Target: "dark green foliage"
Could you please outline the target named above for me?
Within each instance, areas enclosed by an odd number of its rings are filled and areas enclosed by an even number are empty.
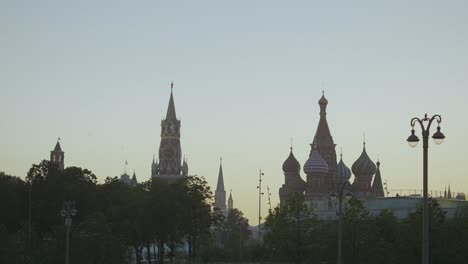
[[[343,238],[343,255],[344,263],[351,264],[374,263],[391,264],[395,263],[406,264],[420,263],[421,259],[421,244],[422,212],[420,208],[403,220],[397,220],[391,211],[385,210],[376,216],[371,216],[360,200],[352,198],[345,207]],[[265,236],[266,252],[264,260],[304,263],[337,263],[337,221],[315,221],[311,228],[313,231],[308,235],[301,236],[293,234],[294,224],[291,220],[289,205],[275,208],[267,219],[266,224],[269,232]],[[445,214],[440,208],[436,201],[432,200],[430,204],[430,257],[431,263],[468,263],[468,245],[463,239],[468,236],[468,209],[461,208],[454,219],[446,219]],[[301,208],[297,200],[289,202],[296,204],[296,208]],[[304,207],[301,212],[308,212]],[[305,229],[302,233],[307,234]],[[310,222],[315,218],[311,217]],[[304,248],[308,249],[301,252]]]
[[[159,259],[160,263],[168,257],[177,255],[175,249],[186,241],[190,246],[189,260],[194,258],[202,245],[201,240],[210,237],[210,227],[214,218],[211,210],[212,194],[203,177],[192,177],[170,184],[153,179],[133,188],[123,183],[116,177],[112,178],[108,177],[103,184],[98,184],[96,176],[89,170],[76,167],[69,167],[62,171],[58,170],[57,166],[47,161],[43,161],[37,165],[33,165],[29,171],[25,182],[18,178],[0,173],[0,210],[8,213],[0,216],[0,263],[64,263],[65,233],[64,220],[60,213],[64,200],[74,200],[78,213],[72,218],[70,252],[71,263],[128,263],[131,255],[136,254],[138,264],[142,258]],[[153,244],[158,244],[160,255],[155,257],[148,249],[143,257],[144,249],[151,248]],[[29,232],[29,194],[31,194],[31,232]],[[167,253],[166,247],[171,248]]]
[[[318,241],[314,241],[317,226],[315,218],[312,212],[304,202],[304,198],[300,195],[295,195],[284,206],[275,208],[266,219],[265,230],[266,228],[265,242],[268,246],[276,258],[286,261],[292,261],[295,263],[303,263],[312,254],[308,254]]]
[[[47,161],[43,161],[29,170],[26,181],[0,172],[0,263],[42,263],[52,264],[64,262],[65,228],[60,212],[64,200],[75,200],[78,213],[73,219],[71,230],[71,263],[129,263],[129,255],[137,255],[137,264],[144,258],[158,259],[160,263],[169,259],[205,262],[240,261],[249,262],[318,263],[337,263],[337,220],[319,220],[304,202],[301,196],[294,197],[284,206],[274,208],[266,219],[263,229],[264,239],[262,244],[252,239],[247,220],[238,209],[231,210],[227,216],[212,210],[212,193],[203,177],[190,177],[170,184],[152,179],[133,188],[123,183],[117,178],[107,178],[103,184],[98,184],[92,171],[76,167],[70,167],[62,171]],[[344,208],[343,249],[345,264],[360,263],[403,264],[420,262],[422,212],[420,208],[403,220],[397,220],[391,211],[384,210],[379,215],[371,216],[359,199],[351,199]],[[468,207],[459,209],[454,218],[448,219],[435,200],[430,201],[430,263],[468,263],[468,244],[464,240],[468,235]],[[29,193],[32,198],[32,224],[29,230]],[[190,249],[187,257],[179,253],[183,242]],[[159,255],[154,257],[153,245],[158,248]]]

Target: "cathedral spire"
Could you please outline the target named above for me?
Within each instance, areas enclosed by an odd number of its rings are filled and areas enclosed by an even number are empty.
[[[375,174],[373,183],[371,189],[372,196],[377,198],[378,197],[385,197],[384,192],[381,175],[380,170],[380,161],[377,161],[377,163],[376,174]]]
[[[326,99],[324,95],[324,91],[322,91],[322,96],[318,102],[318,103],[320,107],[320,118],[319,123],[315,136],[314,142],[315,142],[319,145],[334,145],[333,139],[331,135],[328,123],[326,118],[327,112],[326,114],[326,109],[328,104],[328,100]]]
[[[173,82],[171,82],[171,93],[169,102],[166,116],[166,120],[176,120],[176,114],[174,101],[173,96]]]
[[[232,195],[232,191],[231,189],[230,194],[228,200],[228,211],[232,210],[233,208],[233,200]]]
[[[220,158],[220,164],[218,176],[217,186],[216,191],[225,191],[224,186],[223,172],[222,165],[222,158]]]
[[[224,183],[222,165],[222,158],[220,158],[220,163],[218,177],[217,186],[215,192],[215,199],[214,208],[218,208],[224,215],[227,211],[226,210],[226,192],[224,187]]]

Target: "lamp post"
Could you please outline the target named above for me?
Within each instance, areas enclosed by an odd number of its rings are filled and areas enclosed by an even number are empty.
[[[262,180],[262,176],[264,175],[260,168],[259,175],[259,184],[257,187],[258,191],[259,189],[258,198],[259,207],[258,216],[258,233],[259,243],[261,240],[261,217],[261,197],[264,193],[263,194],[261,184]]]
[[[416,147],[420,139],[415,135],[414,125],[419,124],[422,130],[423,144],[423,214],[422,237],[422,264],[429,264],[429,232],[428,209],[428,155],[429,133],[433,121],[437,121],[438,125],[437,128],[437,132],[434,133],[432,137],[437,145],[441,144],[445,138],[445,136],[440,130],[440,124],[442,120],[441,115],[435,115],[430,118],[425,114],[424,118],[421,119],[416,117],[411,119],[410,124],[412,128],[411,133],[407,140],[408,144],[412,147]]]
[[[77,211],[75,208],[75,202],[73,201],[65,201],[63,205],[63,207],[61,211],[61,216],[64,217],[65,221],[66,231],[66,243],[65,260],[65,264],[69,264],[69,248],[70,232],[70,228],[72,221],[72,217],[76,215]]]
[[[330,193],[330,199],[335,202],[338,198],[338,213],[337,211],[338,219],[338,264],[342,264],[342,247],[343,219],[343,197],[347,201],[352,198],[352,194],[348,192],[345,193],[345,187],[347,183],[347,180],[343,180],[345,181],[339,186],[338,190],[338,195],[334,193]]]
[[[29,187],[29,193],[28,212],[28,242],[27,247],[29,255],[29,259],[32,258],[32,253],[31,255],[32,249],[31,235],[32,231],[32,179],[29,179],[28,183]]]

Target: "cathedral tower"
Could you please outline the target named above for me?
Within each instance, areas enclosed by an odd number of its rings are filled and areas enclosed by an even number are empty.
[[[232,195],[232,191],[231,189],[230,194],[228,200],[228,212],[233,209],[233,200]]]
[[[372,160],[369,157],[366,151],[365,144],[364,142],[363,146],[363,150],[360,156],[354,163],[352,166],[352,171],[355,176],[354,181],[352,185],[352,189],[353,193],[360,197],[366,197],[370,195],[372,178],[376,172],[376,166]]]
[[[336,154],[335,145],[332,137],[330,131],[326,116],[327,115],[326,110],[328,104],[328,100],[325,97],[323,92],[322,96],[318,102],[320,109],[320,118],[319,122],[314,139],[313,144],[317,144],[317,150],[328,165],[329,170],[324,180],[325,180],[323,187],[323,192],[328,192],[332,191],[336,189],[336,177],[337,159]],[[310,157],[312,154],[313,148],[310,153]]]
[[[380,161],[379,161],[375,164],[377,164],[376,174],[375,175],[371,189],[371,195],[376,198],[385,197],[382,181],[380,169]]]
[[[215,201],[214,208],[218,208],[224,215],[226,212],[226,192],[224,187],[224,183],[222,165],[222,159],[220,159],[220,164],[218,176],[217,186],[215,192]]]
[[[290,153],[288,157],[283,164],[282,168],[284,173],[285,182],[279,190],[280,202],[281,205],[284,205],[293,193],[303,194],[306,188],[306,184],[300,175],[300,169],[301,167],[294,155],[291,147]]]
[[[152,168],[152,176],[160,178],[165,180],[172,181],[179,179],[183,177],[182,170],[182,157],[180,139],[180,129],[181,125],[180,120],[177,120],[173,95],[173,83],[171,83],[171,92],[167,111],[165,119],[161,121],[161,138],[159,150],[159,164],[153,161]],[[186,165],[185,171],[186,173],[188,170],[188,166]]]
[[[53,149],[50,153],[50,162],[58,165],[58,169],[61,171],[65,170],[64,169],[64,153],[61,148],[59,141],[60,141],[60,139],[59,137],[55,146],[54,151]]]
[[[328,186],[328,182],[327,178],[329,174],[329,167],[326,161],[322,157],[320,153],[318,152],[317,145],[313,143],[311,154],[309,158],[304,165],[303,171],[307,176],[307,187],[305,191],[305,200],[319,199],[323,198],[328,197],[329,193],[327,186]]]

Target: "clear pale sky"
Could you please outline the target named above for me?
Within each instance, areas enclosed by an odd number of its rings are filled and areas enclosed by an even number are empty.
[[[367,136],[367,150],[374,162],[380,156],[382,175],[391,189],[414,189],[422,186],[422,148],[410,149],[405,141],[410,132],[410,117],[438,113],[443,116],[442,130],[448,138],[442,146],[430,145],[429,189],[441,190],[450,183],[454,191],[468,191],[467,120],[468,72],[468,1],[273,1],[0,1],[0,74],[1,104],[0,170],[23,178],[31,165],[46,158],[60,136],[67,166],[74,165],[91,169],[102,183],[106,176],[123,174],[125,160],[128,160],[128,172],[135,170],[139,181],[149,180],[152,155],[157,154],[160,140],[160,120],[165,116],[170,92],[170,82],[174,80],[174,92],[177,114],[182,123],[182,151],[188,156],[190,173],[205,176],[211,186],[215,188],[220,155],[223,159],[225,188],[233,190],[234,206],[240,208],[254,225],[257,220],[257,184],[259,167],[265,171],[264,186],[270,185],[273,205],[278,203],[278,189],[284,180],[281,167],[289,152],[290,138],[293,137],[294,153],[302,165],[306,160],[319,118],[317,102],[321,95],[323,81],[328,104],[328,121],[338,150],[343,147],[344,161],[350,167],[361,153],[364,131]],[[264,216],[267,210],[267,196],[263,200]]]

